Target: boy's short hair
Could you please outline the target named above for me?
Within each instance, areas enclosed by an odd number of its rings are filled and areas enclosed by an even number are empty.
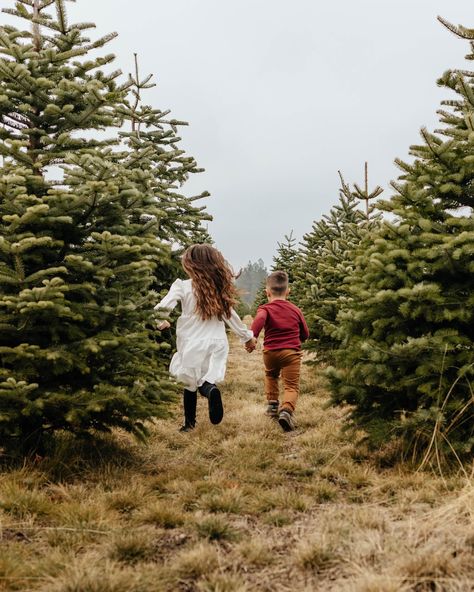
[[[267,278],[266,282],[266,286],[273,296],[280,296],[286,293],[289,287],[289,283],[288,274],[284,271],[275,271],[270,274]]]

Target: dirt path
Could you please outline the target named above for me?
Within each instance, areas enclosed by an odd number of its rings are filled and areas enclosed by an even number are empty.
[[[379,592],[405,591],[474,591],[474,489],[459,478],[444,479],[399,468],[379,470],[369,458],[363,458],[349,437],[341,434],[341,410],[325,409],[326,393],[310,369],[304,368],[297,431],[286,435],[277,424],[263,415],[261,351],[248,355],[239,344],[233,341],[224,393],[225,415],[222,425],[210,426],[204,398],[198,402],[198,426],[193,433],[179,434],[180,417],[159,421],[148,447],[138,446],[124,436],[119,448],[111,440],[92,450],[78,450],[76,445],[66,444],[51,460],[6,471],[0,477],[0,590],[37,590],[57,592],[151,592],[174,591],[228,592],[261,591],[275,592],[312,591]]]

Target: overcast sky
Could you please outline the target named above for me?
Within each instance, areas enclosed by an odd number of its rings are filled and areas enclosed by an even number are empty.
[[[118,0],[79,0],[69,8],[71,20],[96,21],[99,34],[116,30],[120,37],[108,47],[117,54],[117,63],[126,73],[132,68],[133,52],[139,53],[142,73],[154,72],[158,85],[146,100],[160,108],[171,108],[173,115],[191,123],[182,131],[184,146],[207,171],[189,181],[186,191],[189,195],[208,189],[212,195],[206,202],[214,220],[208,227],[218,246],[235,267],[260,257],[270,264],[277,242],[292,229],[298,239],[338,200],[338,168],[350,182],[362,182],[364,160],[369,162],[369,180],[385,187],[398,173],[392,162],[397,157],[407,158],[409,145],[418,141],[420,126],[436,127],[436,111],[444,92],[436,86],[436,79],[448,68],[467,67],[464,58],[469,45],[446,30],[435,20],[438,13],[454,23],[474,28],[474,3],[470,0]]]

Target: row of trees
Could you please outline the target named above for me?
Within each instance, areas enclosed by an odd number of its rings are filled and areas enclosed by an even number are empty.
[[[0,243],[0,445],[19,440],[29,447],[58,429],[80,433],[120,426],[141,437],[146,433],[145,420],[160,413],[173,388],[168,380],[163,352],[170,345],[157,339],[150,323],[157,293],[178,272],[177,248],[207,237],[201,222],[209,218],[197,201],[207,194],[189,198],[179,190],[190,174],[200,172],[195,160],[179,147],[178,127],[185,123],[142,101],[144,92],[152,86],[151,76],[141,77],[136,59],[134,73],[127,77],[110,67],[115,56],[102,50],[115,37],[114,33],[93,41],[87,36],[94,25],[84,23],[68,24],[64,0],[20,0],[4,12],[27,24],[19,28],[8,25],[0,27]]]
[[[5,12],[27,23],[27,30],[8,25],[0,28],[0,329],[0,445],[20,440],[29,448],[49,433],[63,429],[77,433],[120,426],[142,437],[146,434],[145,419],[159,415],[173,390],[165,370],[168,345],[149,326],[158,291],[178,273],[178,251],[191,242],[211,239],[201,226],[208,217],[198,200],[205,196],[185,197],[180,188],[189,175],[200,171],[194,159],[179,148],[178,126],[185,124],[143,102],[143,93],[152,86],[150,75],[141,78],[136,60],[134,73],[125,78],[111,67],[113,54],[92,58],[89,52],[103,49],[115,34],[92,41],[87,37],[90,23],[68,24],[64,0],[19,0]],[[376,443],[401,434],[407,442],[426,440],[429,449],[442,444],[456,454],[473,450],[474,300],[474,72],[449,70],[438,83],[457,94],[439,109],[441,128],[433,133],[422,129],[422,144],[411,147],[412,163],[397,161],[402,172],[390,199],[376,201],[382,189],[357,186],[351,188],[342,178],[339,202],[307,233],[300,248],[291,234],[280,245],[271,269],[286,268],[292,280],[292,294],[307,316],[313,336],[307,346],[325,366],[334,405],[351,405],[350,421]],[[452,32],[474,45],[474,31],[444,23]]]
[[[286,269],[294,275],[292,297],[303,309],[309,321],[312,337],[307,347],[316,354],[316,361],[324,363],[334,405],[351,405],[350,421],[353,426],[364,429],[372,443],[378,444],[392,437],[401,437],[411,450],[423,450],[427,458],[443,449],[455,454],[471,452],[474,446],[474,137],[474,72],[457,70],[447,72],[438,80],[439,85],[455,93],[455,98],[444,101],[439,112],[440,128],[433,133],[422,128],[420,145],[410,147],[411,162],[396,160],[402,175],[392,184],[395,194],[387,200],[374,201],[381,193],[379,186],[370,193],[367,182],[362,190],[356,184],[352,189],[341,179],[340,202],[305,235],[301,247],[293,249],[295,258]],[[468,60],[474,59],[474,32],[442,21],[448,29],[472,44]]]

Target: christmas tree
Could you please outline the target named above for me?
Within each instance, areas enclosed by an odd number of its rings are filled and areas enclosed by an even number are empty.
[[[339,314],[337,337],[341,343],[334,366],[329,373],[335,403],[352,404],[352,421],[366,429],[373,442],[380,442],[401,433],[412,446],[429,446],[435,436],[444,447],[453,451],[470,451],[474,443],[473,415],[474,341],[474,190],[474,73],[466,71],[448,71],[439,81],[440,86],[455,92],[456,99],[444,101],[439,114],[442,127],[434,133],[422,130],[422,144],[411,147],[412,163],[397,161],[403,173],[393,185],[397,193],[388,201],[382,203],[381,208],[391,214],[377,233],[363,241],[355,261],[355,269],[350,278],[350,293],[352,298]],[[473,49],[474,31],[444,23],[458,36],[469,40]],[[473,51],[466,58],[474,59]]]
[[[94,25],[83,23],[69,25],[64,0],[19,0],[7,13],[27,22],[27,31],[7,25],[0,28],[0,150],[2,157],[0,188],[0,443],[22,438],[27,448],[60,428],[77,433],[119,426],[141,437],[146,433],[145,420],[157,415],[172,391],[164,370],[159,344],[147,327],[156,299],[151,286],[160,289],[160,278],[167,277],[172,264],[172,247],[197,230],[205,216],[201,208],[178,192],[189,174],[199,171],[194,160],[178,148],[177,126],[183,123],[169,118],[167,113],[141,104],[141,92],[150,85],[148,77],[141,81],[137,73],[122,83],[120,71],[107,68],[115,58],[109,52],[93,58],[88,53],[101,49],[116,36],[111,34],[92,41],[85,35]]]
[[[341,345],[336,333],[338,313],[350,297],[347,282],[354,268],[354,252],[365,234],[379,224],[379,217],[371,203],[383,190],[378,186],[371,192],[368,187],[367,162],[365,168],[365,188],[361,189],[355,184],[352,190],[340,173],[341,185],[339,193],[339,203],[332,208],[328,215],[324,215],[321,220],[314,222],[311,232],[304,236],[301,255],[297,271],[295,290],[297,303],[304,310],[310,331],[310,339],[305,343],[305,348],[317,354],[316,362],[329,361],[333,359],[333,351]],[[364,205],[363,210],[359,207],[362,201]]]
[[[277,243],[277,250],[272,262],[271,271],[281,270],[286,272],[288,275],[290,285],[294,280],[294,276],[295,268],[298,262],[299,252],[296,239],[293,235],[293,231],[291,231],[289,235],[285,235],[283,241]]]
[[[289,235],[285,235],[284,240],[277,243],[277,251],[272,261],[271,272],[278,270],[285,271],[288,275],[290,287],[294,280],[299,257],[299,251],[296,239],[293,235],[293,231],[291,231]],[[253,306],[253,310],[254,314],[259,305],[267,303],[266,288],[266,277],[262,283],[256,295]]]

